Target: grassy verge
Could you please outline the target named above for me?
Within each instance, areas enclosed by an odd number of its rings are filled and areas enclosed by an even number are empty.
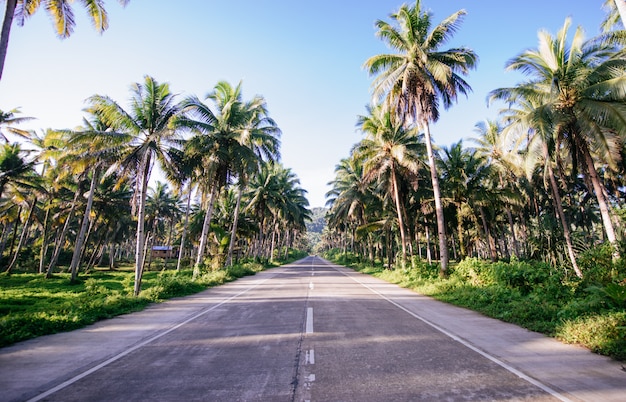
[[[439,278],[437,266],[414,260],[409,268],[390,270],[383,267],[360,262],[354,257],[330,252],[326,257],[341,264],[445,302],[477,311],[487,316],[516,324],[533,331],[540,332],[568,343],[580,344],[599,354],[606,355],[621,361],[626,361],[626,279],[626,272],[621,262],[601,270],[587,267],[588,276],[584,281],[569,277],[543,263],[531,261],[518,261],[493,263],[474,259],[467,259],[450,267],[450,275],[446,278]],[[595,264],[599,261],[597,256],[587,259]],[[585,264],[583,255],[580,260]]]
[[[19,273],[10,275],[0,274],[0,347],[38,336],[77,329],[102,319],[143,309],[150,303],[163,301],[169,298],[188,295],[202,291],[210,287],[217,286],[244,276],[253,275],[262,270],[280,265],[279,263],[260,263],[249,262],[218,270],[205,270],[198,279],[192,280],[192,270],[163,270],[159,272],[144,272],[142,284],[142,291],[139,297],[132,297],[134,274],[131,267],[114,271],[97,271],[81,275],[78,282],[74,284],[69,284],[69,274],[60,273],[49,279],[45,279],[41,274]],[[287,262],[295,260],[303,256],[292,254]]]

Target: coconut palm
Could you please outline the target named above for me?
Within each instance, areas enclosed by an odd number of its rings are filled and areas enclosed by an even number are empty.
[[[363,161],[363,171],[366,182],[376,180],[382,183],[386,182],[387,191],[395,205],[400,233],[403,262],[406,262],[407,253],[406,248],[406,231],[403,204],[401,200],[400,177],[415,177],[423,155],[422,145],[415,129],[405,128],[395,116],[381,107],[369,108],[370,114],[366,116],[359,116],[358,125],[367,136],[355,147],[355,156]]]
[[[11,110],[6,112],[0,110],[0,137],[6,142],[10,142],[6,134],[12,134],[21,137],[25,138],[29,138],[29,132],[18,128],[14,127],[14,125],[26,122],[34,119],[30,117],[21,117],[15,116],[20,113],[19,108],[15,108]]]
[[[173,150],[180,146],[181,140],[176,130],[172,128],[173,119],[180,112],[180,108],[171,92],[167,83],[158,83],[153,77],[145,76],[143,83],[136,83],[131,86],[131,103],[128,112],[108,96],[95,95],[87,99],[90,105],[88,111],[112,129],[99,137],[109,145],[111,151],[117,154],[116,160],[109,172],[117,170],[123,180],[131,175],[135,181],[135,193],[134,200],[136,208],[137,222],[135,261],[135,274],[134,293],[136,297],[140,293],[145,251],[145,207],[148,183],[154,164],[167,165],[174,162]]]
[[[555,37],[545,31],[540,31],[538,48],[525,51],[507,62],[507,69],[521,72],[531,77],[530,81],[513,88],[499,88],[490,93],[491,100],[503,100],[507,102],[523,99],[533,105],[535,120],[550,120],[555,152],[567,151],[572,160],[572,169],[581,171],[590,183],[597,200],[607,238],[614,245],[617,258],[616,237],[604,188],[596,167],[597,162],[614,169],[621,149],[620,143],[626,134],[626,59],[617,56],[618,46],[605,41],[600,37],[586,41],[581,27],[577,28],[568,47],[567,36],[571,21],[569,17]]]
[[[17,248],[12,259],[7,268],[6,272],[10,273],[14,267],[18,257],[19,252],[25,240],[28,231],[28,227],[37,204],[37,197],[32,194],[41,191],[41,177],[35,172],[35,162],[26,160],[20,145],[17,143],[12,144],[0,144],[0,201],[4,197],[12,199],[11,204],[15,205],[20,204],[25,205],[28,209],[28,213],[23,225],[22,232]],[[16,226],[14,230],[18,230]]]
[[[477,144],[476,151],[480,158],[496,172],[498,179],[498,184],[501,189],[507,189],[518,192],[515,188],[517,183],[517,179],[512,171],[512,166],[516,164],[519,157],[518,150],[514,148],[508,136],[502,134],[502,127],[499,122],[491,120],[486,120],[475,124],[475,131],[479,137],[471,139]],[[515,225],[511,209],[511,205],[506,205],[505,210],[509,226],[509,230],[514,249],[514,254],[518,259],[520,256],[519,243],[516,234]]]
[[[26,18],[32,15],[43,5],[53,21],[57,36],[61,38],[66,38],[71,35],[75,26],[75,20],[73,11],[71,5],[74,0],[6,0],[6,7],[0,37],[0,79],[2,74],[7,51],[11,27],[14,19],[16,19],[18,25],[22,26]],[[88,15],[97,31],[101,33],[108,28],[108,16],[104,6],[104,0],[81,0],[80,2],[87,11]],[[125,6],[130,0],[119,0],[119,3]]]
[[[13,189],[34,189],[38,187],[36,178],[37,176],[34,170],[35,162],[26,160],[22,149],[20,143],[0,144],[0,199]]]
[[[246,152],[241,152],[241,159],[236,165],[236,173],[238,177],[238,191],[231,232],[230,241],[227,257],[226,264],[232,264],[232,256],[236,237],[241,201],[250,175],[256,173],[264,163],[278,161],[280,157],[279,148],[280,144],[279,139],[281,132],[273,119],[269,118],[264,97],[257,96],[245,104],[243,110],[248,116],[247,121],[240,129],[241,133],[239,142],[241,146],[249,148]]]
[[[432,141],[429,123],[438,121],[440,101],[446,109],[450,107],[460,94],[467,94],[471,89],[469,84],[461,77],[477,64],[477,56],[472,50],[462,47],[445,50],[440,49],[458,29],[466,12],[462,10],[454,13],[438,24],[434,26],[432,14],[422,9],[422,0],[416,0],[414,6],[403,5],[397,12],[390,15],[392,23],[380,20],[375,23],[378,28],[377,35],[391,48],[398,52],[394,54],[383,54],[371,57],[364,63],[370,75],[375,75],[373,97],[376,102],[383,101],[387,107],[395,111],[404,124],[416,124],[424,132],[435,202],[441,261],[441,275],[447,275],[448,251],[444,218]]]
[[[206,212],[194,272],[197,277],[199,266],[203,261],[213,210],[213,206],[219,191],[237,175],[244,181],[246,173],[265,158],[270,160],[278,157],[278,136],[280,132],[273,121],[267,115],[265,100],[261,97],[256,97],[250,102],[243,102],[241,82],[235,87],[224,81],[220,81],[206,97],[215,104],[215,112],[205,103],[195,96],[189,97],[182,102],[185,113],[175,120],[177,127],[189,129],[195,135],[187,142],[186,153],[191,159],[196,161],[195,176],[200,179],[199,186],[204,195]]]

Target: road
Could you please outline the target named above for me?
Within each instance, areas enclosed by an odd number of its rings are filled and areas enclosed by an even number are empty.
[[[0,350],[0,401],[406,401],[456,401],[467,400],[524,401],[626,401],[626,374],[619,363],[576,346],[565,345],[544,336],[443,303],[325,261],[318,257],[309,257],[295,263],[270,270],[191,296],[156,304],[143,311],[99,322],[85,329],[33,339]]]

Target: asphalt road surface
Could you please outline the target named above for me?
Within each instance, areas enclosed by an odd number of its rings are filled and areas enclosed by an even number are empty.
[[[0,401],[419,401],[626,401],[626,374],[619,363],[576,346],[565,345],[547,337],[440,302],[325,261],[318,257],[309,257],[295,263],[270,270],[191,296],[151,306],[147,310],[99,322],[85,329],[33,339],[0,350]]]

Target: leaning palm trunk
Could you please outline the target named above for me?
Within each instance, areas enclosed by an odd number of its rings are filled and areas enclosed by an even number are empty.
[[[13,257],[13,258],[5,272],[10,274],[12,271],[17,261],[19,254],[24,243],[28,232],[30,222],[36,206],[36,199],[34,199],[31,206],[27,217],[22,229],[22,231],[18,245]]]
[[[94,169],[92,175],[92,181],[91,179],[89,194],[79,233],[78,233],[70,266],[71,278],[70,282],[72,283],[76,281],[79,263],[85,241],[86,234],[89,223],[96,183],[98,174],[97,169]]]
[[[39,269],[38,270],[39,273],[44,273],[44,269],[45,261],[49,245],[48,238],[50,208],[46,208],[42,232],[42,245],[40,251]]]
[[[70,223],[73,218],[78,198],[80,194],[80,184],[76,190],[72,204],[64,225],[55,246],[55,249],[47,270],[46,274],[46,278],[51,278],[53,270],[57,263],[67,232],[69,228]]]
[[[431,177],[435,203],[435,207],[437,222],[437,226],[440,250],[440,276],[447,276],[447,267],[449,258],[445,226],[445,221],[441,199],[439,184],[435,160],[432,147],[432,143],[430,131],[428,122],[423,125],[425,136],[425,141],[427,149],[428,160],[431,173]]]
[[[547,160],[546,167],[554,199],[556,212],[562,226],[569,258],[576,275],[580,278],[584,277],[580,269],[577,264],[572,242],[570,228],[564,212],[558,186],[551,166],[548,157],[548,149],[547,144],[543,143],[544,157]]]
[[[6,8],[1,31],[0,38],[0,78],[1,78],[6,57],[10,32],[15,12],[17,6],[18,0],[7,0]]]
[[[592,184],[599,207],[604,227],[609,241],[613,248],[613,259],[615,260],[620,257],[615,233],[606,198],[604,196],[604,189],[596,171],[593,159],[586,146],[583,150],[584,156],[589,178]]]

